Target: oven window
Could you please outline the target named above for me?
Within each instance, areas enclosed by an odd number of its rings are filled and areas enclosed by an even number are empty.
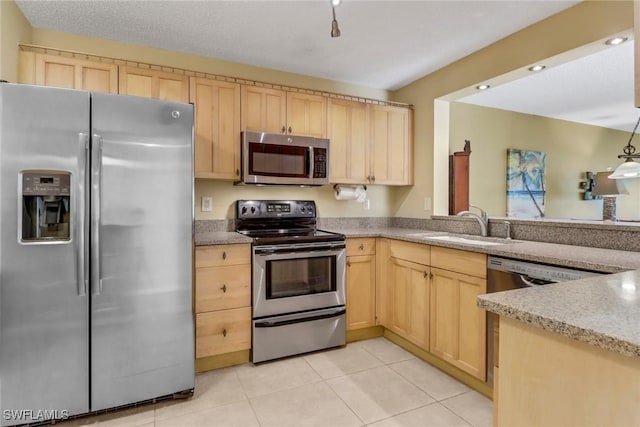
[[[306,147],[271,144],[249,143],[249,170],[251,175],[286,177],[307,177],[309,173],[309,149]]]
[[[336,291],[336,256],[327,256],[323,257],[300,258],[292,259],[267,261],[266,266],[266,299],[274,299],[322,293]]]

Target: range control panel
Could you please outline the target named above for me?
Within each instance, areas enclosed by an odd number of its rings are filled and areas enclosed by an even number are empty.
[[[243,219],[274,218],[315,218],[316,214],[316,207],[314,201],[296,201],[290,200],[286,201],[276,200],[238,200],[236,203],[236,219]]]

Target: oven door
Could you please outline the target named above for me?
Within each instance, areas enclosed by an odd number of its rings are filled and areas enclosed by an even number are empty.
[[[253,315],[254,319],[270,316],[332,307],[345,306],[345,242],[332,242],[255,246],[253,250]]]

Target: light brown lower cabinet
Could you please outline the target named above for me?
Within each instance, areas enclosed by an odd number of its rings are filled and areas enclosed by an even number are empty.
[[[347,256],[346,263],[346,330],[354,330],[375,326],[376,322],[376,260],[375,251],[376,243],[375,238],[353,238],[347,240],[346,249]]]
[[[486,279],[476,277],[432,267],[431,299],[430,312],[430,352],[466,372],[483,381],[486,377],[486,320],[485,311],[478,308],[476,304],[476,299],[478,295],[486,293]]]
[[[196,359],[204,359],[241,351],[247,351],[246,359],[234,359],[239,363],[248,361],[248,351],[251,346],[251,281],[250,244],[233,244],[196,247],[195,259],[195,300],[196,322]]]
[[[389,281],[390,289],[390,310],[388,322],[388,328],[402,337],[427,350],[429,346],[429,302],[430,294],[429,289],[430,283],[428,266],[392,257],[390,261]]]
[[[248,349],[251,347],[251,307],[242,307],[240,308],[230,309],[201,313],[196,314],[196,358],[206,357]]]

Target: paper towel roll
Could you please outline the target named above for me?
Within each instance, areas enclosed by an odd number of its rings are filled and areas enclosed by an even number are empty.
[[[354,200],[361,203],[366,199],[366,189],[362,186],[336,186],[335,191],[335,198],[338,200]]]

